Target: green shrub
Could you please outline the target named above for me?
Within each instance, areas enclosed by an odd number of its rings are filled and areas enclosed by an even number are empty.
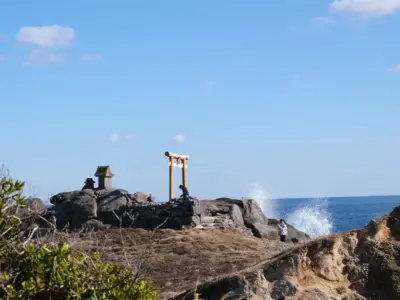
[[[26,204],[24,199],[21,195],[24,183],[3,177],[0,181],[0,299],[87,299],[120,300],[125,299],[148,300],[158,300],[158,292],[152,283],[137,279],[131,271],[119,264],[102,262],[97,252],[89,256],[83,253],[73,250],[67,243],[60,243],[56,245],[44,245],[22,244],[17,240],[21,229],[22,221],[18,217],[18,207]]]

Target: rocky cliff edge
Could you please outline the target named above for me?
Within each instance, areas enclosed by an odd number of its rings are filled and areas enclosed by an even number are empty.
[[[202,299],[212,300],[221,299],[241,299],[264,300],[274,299],[301,300],[363,300],[368,299],[375,300],[400,300],[400,205],[386,216],[372,221],[364,228],[340,234],[323,237],[285,251],[270,259],[254,267],[218,279],[198,286],[195,291],[187,291],[178,296],[169,299],[173,300],[194,299],[198,296]]]

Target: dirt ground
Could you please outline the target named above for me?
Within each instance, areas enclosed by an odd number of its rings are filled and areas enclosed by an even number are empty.
[[[138,270],[141,278],[153,281],[159,288],[163,299],[188,289],[195,288],[196,284],[200,284],[214,278],[232,273],[254,266],[289,247],[289,245],[274,241],[268,241],[248,236],[233,230],[218,229],[208,230],[195,229],[179,231],[164,229],[154,232],[142,229],[111,229],[103,232],[69,235],[68,241],[74,248],[86,252],[97,251],[101,253],[106,261],[120,262],[131,268],[134,272]]]

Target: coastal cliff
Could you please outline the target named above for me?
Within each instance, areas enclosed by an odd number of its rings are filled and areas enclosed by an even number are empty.
[[[308,299],[319,300],[355,300],[370,299],[393,300],[400,299],[400,205],[386,216],[372,221],[362,229],[315,239],[303,245],[293,247],[253,267],[207,282],[196,287],[196,293],[203,299],[230,299],[273,299],[304,300]],[[180,295],[170,298],[171,300],[194,299],[194,291],[186,291]]]
[[[115,191],[99,194],[83,191],[58,194],[51,199],[55,206],[46,211],[39,200],[30,199],[30,204],[36,211],[50,220],[54,218],[58,230],[68,232],[63,238],[75,249],[87,253],[97,250],[105,261],[117,262],[132,268],[144,279],[155,283],[160,290],[160,299],[180,300],[187,299],[231,299],[346,300],[400,300],[400,205],[387,215],[372,221],[365,227],[343,233],[312,239],[289,225],[289,243],[281,243],[278,239],[275,220],[266,218],[255,200],[224,199],[161,203],[148,202],[144,193],[130,194],[122,190]],[[40,241],[53,241],[55,235],[47,234]]]

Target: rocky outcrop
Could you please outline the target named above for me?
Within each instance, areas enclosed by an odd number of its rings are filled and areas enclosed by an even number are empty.
[[[132,194],[125,190],[120,189],[104,190],[94,190],[86,189],[79,191],[58,193],[49,200],[53,205],[46,217],[56,221],[56,226],[60,229],[69,228],[75,230],[101,230],[108,226],[152,229],[156,227],[178,229],[188,228],[209,229],[223,228],[236,229],[249,235],[272,240],[278,240],[279,238],[276,224],[277,220],[267,220],[256,201],[248,199],[239,200],[227,198],[221,198],[214,200],[178,200],[165,203],[156,203],[147,194],[140,192]],[[308,235],[288,225],[288,240],[295,243],[309,239]]]
[[[400,205],[388,215],[372,221],[364,228],[341,234],[328,236],[314,240],[286,251],[269,260],[249,269],[198,286],[197,291],[201,299],[244,299],[271,299],[304,300],[308,299],[319,300],[359,300],[363,299],[380,300],[400,300]],[[188,291],[171,299],[175,300],[188,299],[194,299],[194,291]]]

